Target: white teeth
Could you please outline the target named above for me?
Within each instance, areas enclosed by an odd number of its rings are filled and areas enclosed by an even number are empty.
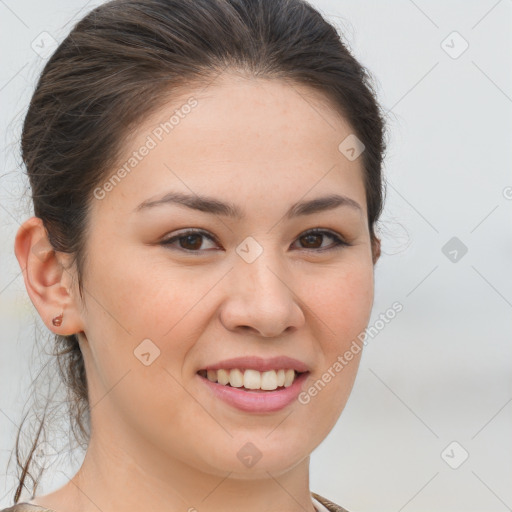
[[[287,371],[286,369],[285,378],[284,387],[288,387],[293,383],[294,377],[294,370],[292,369],[288,369]]]
[[[244,373],[244,377],[243,379],[245,389],[261,389],[261,373],[255,370],[247,369]]]
[[[261,374],[261,390],[275,390],[278,386],[278,378],[276,372],[273,370],[269,371],[263,372]]]
[[[243,387],[244,383],[244,379],[243,374],[239,369],[232,369],[230,372],[230,382],[229,382],[232,387]]]
[[[225,370],[221,369],[217,371],[217,381],[219,384],[226,385],[228,384],[230,380],[230,376],[228,372]]]
[[[295,370],[291,369],[283,369],[261,372],[251,369],[247,369],[243,371],[239,369],[232,369],[230,370],[220,369],[218,370],[207,370],[206,376],[210,382],[217,382],[222,385],[228,385],[239,388],[242,387],[252,390],[257,390],[259,389],[269,391],[277,389],[279,387],[290,387],[295,378]]]

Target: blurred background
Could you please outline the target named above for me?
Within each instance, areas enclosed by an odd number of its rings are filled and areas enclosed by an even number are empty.
[[[379,100],[388,116],[388,150],[386,160],[387,200],[379,231],[383,242],[383,254],[375,269],[376,289],[371,323],[376,334],[368,338],[352,395],[334,430],[311,456],[311,489],[354,512],[476,511],[499,512],[512,509],[512,278],[510,267],[512,252],[511,208],[512,202],[512,0],[493,0],[315,0],[310,2],[336,25],[356,57],[372,74]],[[76,21],[101,2],[77,0],[16,1],[0,0],[1,46],[0,86],[2,159],[0,189],[0,508],[11,506],[16,482],[12,451],[26,401],[34,394],[44,396],[48,390],[29,386],[47,358],[41,352],[48,333],[29,300],[13,250],[14,236],[21,222],[32,215],[26,183],[19,166],[19,134],[30,97],[45,61]],[[81,465],[80,451],[68,456],[54,455],[37,494],[45,494],[63,485]],[[387,322],[379,321],[397,300],[404,308]],[[65,417],[52,445],[67,437]]]

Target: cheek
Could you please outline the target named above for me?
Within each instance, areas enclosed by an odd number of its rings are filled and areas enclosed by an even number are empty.
[[[323,269],[308,277],[301,279],[301,289],[300,296],[305,298],[305,302],[317,319],[315,322],[325,329],[326,337],[333,341],[323,348],[327,351],[340,350],[366,327],[370,317],[374,293],[373,265],[364,263],[364,259],[360,262],[348,263],[332,269]]]
[[[322,279],[318,274],[314,285],[309,286],[308,302],[315,327],[314,336],[318,345],[319,353],[319,366],[305,391],[304,406],[310,409],[312,415],[323,418],[322,423],[324,430],[320,435],[327,435],[336,422],[350,395],[356,377],[363,348],[362,341],[358,337],[368,325],[373,302],[373,265],[363,264],[364,258],[359,261],[342,266],[335,271],[324,272]]]
[[[177,428],[187,429],[186,423],[197,414],[189,395],[180,383],[183,361],[198,335],[195,329],[198,324],[195,306],[205,294],[205,283],[200,283],[185,272],[162,272],[162,267],[144,265],[134,252],[122,261],[115,255],[90,263],[85,289],[94,290],[94,297],[86,293],[87,305],[87,336],[90,349],[87,371],[92,404],[98,403],[96,417],[105,414],[110,416],[114,409],[127,424],[134,425],[142,432],[149,429],[162,440],[168,435],[170,421]],[[147,418],[151,418],[155,427],[148,427]]]
[[[85,288],[94,291],[94,297],[89,294],[87,302],[86,334],[89,339],[96,371],[104,387],[108,389],[130,369],[132,380],[144,367],[138,355],[149,353],[148,358],[155,361],[154,367],[159,367],[162,372],[168,371],[178,379],[182,379],[183,364],[189,351],[204,330],[210,314],[208,293],[223,276],[225,269],[206,272],[197,267],[189,267],[162,263],[148,265],[147,247],[139,252],[134,250],[103,253],[101,260],[90,261]],[[140,376],[146,388],[160,385],[152,378],[172,378],[168,375],[157,377],[153,371]],[[130,254],[123,258],[121,254]]]
[[[91,263],[87,284],[94,293],[91,310],[107,313],[98,319],[124,337],[130,336],[133,340],[152,336],[159,339],[185,318],[188,310],[198,303],[208,290],[209,282],[214,277],[198,279],[193,269],[169,264],[149,264],[148,248],[130,248],[126,251],[111,251],[102,255],[101,261],[97,260]]]

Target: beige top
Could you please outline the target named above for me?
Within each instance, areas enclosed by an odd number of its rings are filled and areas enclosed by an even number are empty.
[[[317,512],[348,512],[347,510],[325,498],[315,493],[311,493],[313,503]],[[11,507],[0,510],[0,512],[54,512],[53,510],[43,507],[25,502],[21,502]]]

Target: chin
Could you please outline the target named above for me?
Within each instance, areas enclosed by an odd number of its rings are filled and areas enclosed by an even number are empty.
[[[211,450],[212,445],[218,447],[204,461],[209,468],[208,472],[224,476],[230,472],[230,478],[245,480],[264,478],[268,478],[268,474],[277,475],[286,473],[309,457],[313,447],[309,451],[302,436],[298,431],[296,439],[291,440],[290,435],[283,431],[283,436],[277,435],[267,428],[264,432],[250,434],[246,432],[242,435],[227,439],[225,443],[215,443],[205,448]],[[270,440],[270,436],[275,438]]]

